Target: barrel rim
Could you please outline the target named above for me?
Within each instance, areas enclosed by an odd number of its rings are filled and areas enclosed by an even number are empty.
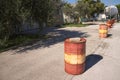
[[[68,38],[64,41],[70,43],[85,43],[86,41],[86,39],[84,38],[79,38],[79,41],[72,40],[72,38]]]
[[[99,24],[100,28],[102,26],[106,26],[107,28],[107,24],[109,24],[109,23],[106,24]],[[110,25],[111,25],[112,24],[110,24]]]

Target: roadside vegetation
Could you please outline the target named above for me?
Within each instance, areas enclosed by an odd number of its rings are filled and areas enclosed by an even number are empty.
[[[21,31],[21,28],[22,24],[27,23],[29,23],[31,26],[31,28],[34,23],[40,24],[39,25],[39,31],[41,31],[43,27],[43,24],[48,24],[48,22],[51,23],[53,22],[51,22],[53,18],[53,14],[56,9],[56,7],[57,7],[61,6],[59,4],[61,0],[53,1],[55,0],[0,0],[0,50],[13,46],[20,44],[23,44],[24,42],[28,42],[38,38],[38,39],[40,38],[44,38],[44,36],[40,35],[40,37],[34,35],[32,35],[36,37],[34,37],[26,35],[22,35],[21,37],[21,33],[17,34],[15,34]],[[57,5],[52,5],[55,4]],[[15,35],[17,36],[14,36]]]
[[[6,41],[4,43],[2,40],[2,43],[0,47],[0,52],[7,50],[10,48],[15,47],[13,48],[18,48],[16,47],[21,46],[31,44],[36,42],[40,40],[45,40],[49,38],[51,36],[43,35],[36,34],[32,35],[34,34],[30,35],[32,34],[27,35],[23,34],[25,35],[20,34],[22,35],[15,35],[10,38]]]
[[[87,24],[83,24],[79,23],[75,24],[71,23],[66,23],[68,24],[65,24],[61,27],[85,27],[89,25]]]
[[[100,1],[102,0],[78,0],[76,4],[76,5],[71,4],[69,3],[65,3],[63,10],[65,14],[66,15],[70,17],[72,17],[70,18],[77,20],[75,22],[79,23],[84,19],[95,19],[95,17],[99,15],[99,14],[104,12],[105,5],[103,5],[105,4]]]

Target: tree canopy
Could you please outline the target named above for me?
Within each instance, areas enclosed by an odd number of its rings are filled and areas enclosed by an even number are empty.
[[[116,6],[118,10],[119,16],[120,14],[120,4],[116,5]]]
[[[57,1],[53,0],[0,0],[0,17],[1,15],[0,20],[0,45],[1,45],[3,41],[9,39],[9,37],[13,35],[14,33],[15,35],[15,30],[20,28],[22,23],[25,22],[33,23],[36,22],[40,24],[38,25],[42,25],[43,22],[47,24],[47,21],[48,23],[49,19],[52,19],[54,10],[58,7],[60,6],[60,1],[62,0],[55,0]],[[42,28],[42,26],[39,27]]]
[[[104,11],[105,6],[104,3],[101,2],[101,0],[77,0],[77,3],[74,4],[66,3],[63,8],[64,13],[68,16],[71,16],[75,18],[76,20],[77,18],[78,24],[80,22],[80,18],[92,18],[98,15],[100,14],[98,13],[103,13]]]
[[[103,3],[99,0],[78,0],[76,7],[76,10],[79,12],[80,16],[84,16],[89,17],[94,16],[95,12],[97,14],[103,12],[104,10],[104,3]]]

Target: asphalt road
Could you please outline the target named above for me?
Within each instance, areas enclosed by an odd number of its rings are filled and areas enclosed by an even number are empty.
[[[17,49],[12,49],[8,51],[0,53],[0,80],[120,80],[120,75],[119,77],[120,71],[120,27],[120,23],[115,23],[113,26],[113,28],[109,30],[109,34],[110,36],[108,38],[102,39],[99,38],[99,32],[98,34],[99,25],[92,25],[87,27],[77,28],[79,27],[75,27],[69,28],[71,27],[65,28],[49,28],[42,32],[45,34],[52,35],[53,37],[45,41],[39,41],[34,44],[26,46],[21,47]],[[67,74],[64,70],[64,40],[70,37],[83,37],[87,39],[86,46],[86,64],[87,68],[85,72],[83,74],[79,75],[73,75]]]

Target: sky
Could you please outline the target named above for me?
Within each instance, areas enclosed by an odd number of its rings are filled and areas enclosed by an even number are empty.
[[[120,0],[100,0],[107,6],[113,5],[120,4]],[[78,0],[64,0],[70,3],[74,3]]]

